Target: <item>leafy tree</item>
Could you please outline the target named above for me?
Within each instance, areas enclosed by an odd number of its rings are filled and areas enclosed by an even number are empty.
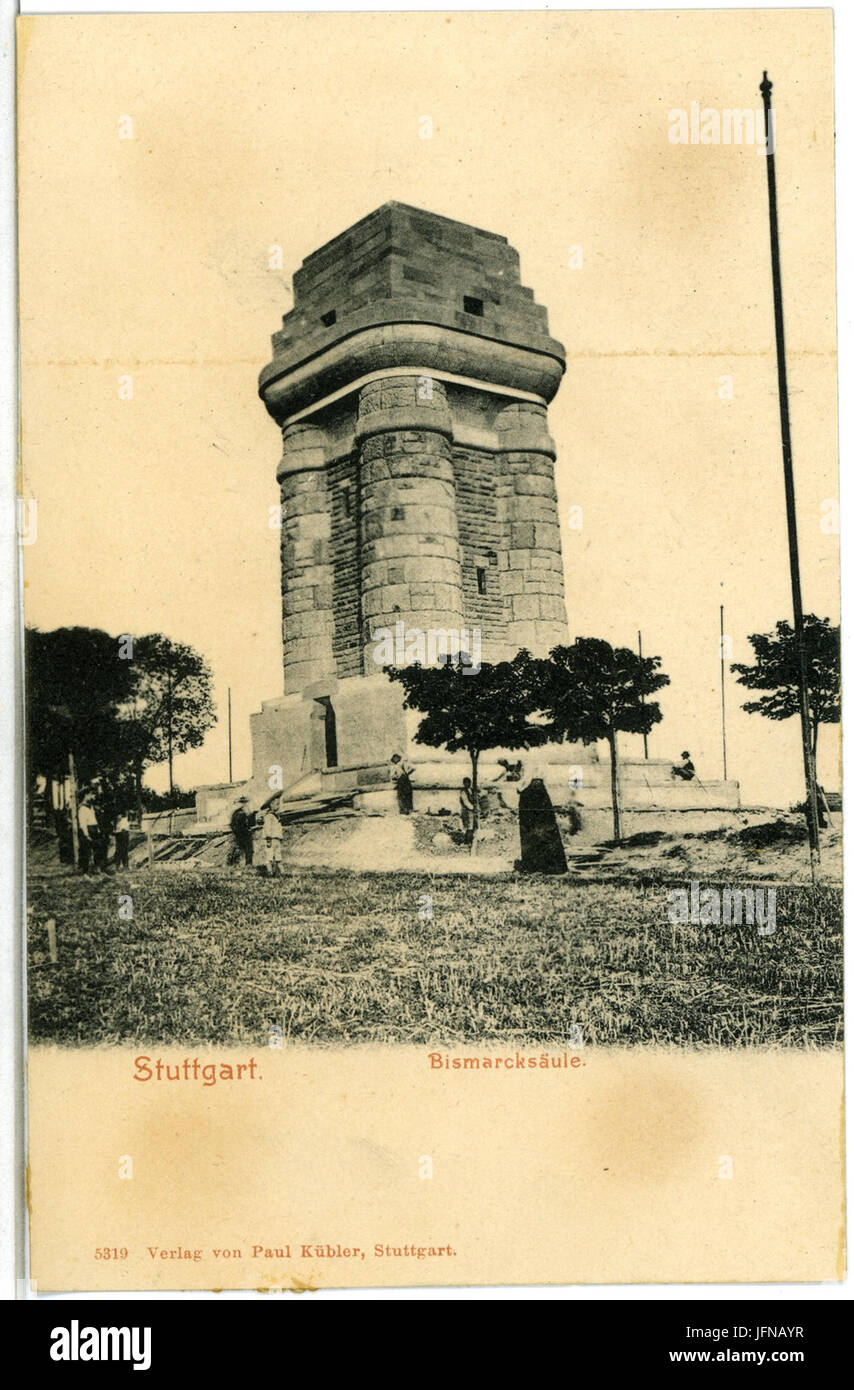
[[[65,778],[69,770],[69,754],[73,754],[79,779],[84,783],[111,766],[120,736],[120,709],[130,697],[135,680],[129,662],[120,659],[117,639],[98,629],[69,627],[46,632],[30,627],[25,634],[28,772],[31,779],[41,775],[48,780]]]
[[[511,661],[492,663],[483,662],[477,671],[449,662],[437,667],[411,666],[383,668],[390,679],[403,685],[405,693],[404,708],[418,710],[425,714],[415,735],[416,742],[436,748],[445,747],[449,752],[466,751],[470,756],[474,811],[474,830],[479,825],[478,764],[482,752],[496,748],[516,749],[536,746],[548,740],[549,733],[545,725],[535,723],[537,698],[531,676],[531,657],[523,650]]]
[[[207,732],[217,722],[212,693],[212,675],[206,662],[193,648],[158,634],[153,634],[134,640],[132,660],[128,662],[135,672],[132,696],[123,710],[122,749],[125,762],[132,769],[138,804],[142,806],[142,776],[147,766],[168,761],[170,797],[174,795],[173,756],[200,746]]]
[[[29,628],[25,637],[29,777],[62,778],[67,774],[69,753],[73,754],[80,784],[100,778],[116,796],[131,776],[140,812],[142,808],[142,776],[146,766],[168,760],[171,768],[173,755],[200,745],[215,721],[211,674],[203,658],[190,647],[154,633],[129,643],[97,629],[74,627],[45,632]]]
[[[754,652],[754,664],[732,663],[731,670],[738,675],[738,683],[750,689],[769,692],[758,699],[745,702],[743,708],[748,712],[757,712],[772,720],[784,720],[800,713],[799,688],[800,670],[798,649],[794,629],[786,620],[777,622],[774,633],[749,635],[749,640]],[[840,628],[831,626],[829,619],[818,619],[813,613],[804,616],[804,640],[813,760],[816,754],[819,725],[823,723],[839,723],[840,717]]]
[[[622,834],[617,736],[619,732],[646,734],[662,717],[659,704],[647,698],[669,683],[669,677],[660,671],[660,658],[640,656],[629,648],[612,646],[605,640],[579,637],[572,646],[555,646],[548,661],[535,662],[540,703],[551,719],[552,737],[588,744],[602,740],[607,741],[610,753],[614,840],[620,842]]]

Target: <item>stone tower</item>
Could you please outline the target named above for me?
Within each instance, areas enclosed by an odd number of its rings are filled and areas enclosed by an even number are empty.
[[[566,367],[563,346],[549,336],[546,311],[520,281],[518,253],[501,236],[401,204],[389,202],[307,257],[294,276],[294,306],[273,338],[273,359],[260,375],[260,396],[281,430],[282,598],[284,697],[266,703],[253,723],[254,777],[282,764],[286,786],[315,773],[328,787],[383,787],[390,753],[403,752],[419,765],[416,787],[447,784],[447,759],[408,741],[418,717],[404,716],[400,689],[381,674],[391,633],[406,645],[418,634],[462,634],[461,647],[488,662],[511,657],[523,646],[540,655],[568,637],[554,471],[555,452],[546,413]]]

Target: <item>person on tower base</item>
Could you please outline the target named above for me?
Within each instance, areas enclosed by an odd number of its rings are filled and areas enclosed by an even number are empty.
[[[396,753],[390,758],[391,768],[391,778],[395,786],[398,808],[400,815],[408,815],[412,813],[413,807],[413,788],[411,778],[414,769],[403,761],[400,754]]]
[[[682,752],[681,757],[681,762],[673,766],[671,770],[671,777],[685,781],[689,781],[694,779],[696,775],[696,771],[689,752],[687,750]]]

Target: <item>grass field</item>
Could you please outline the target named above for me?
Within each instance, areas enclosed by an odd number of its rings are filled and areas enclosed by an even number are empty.
[[[241,873],[155,870],[93,881],[68,875],[34,879],[30,886],[29,939],[30,1037],[69,1044],[206,1044],[265,1047],[274,1024],[292,1041],[311,1043],[557,1044],[566,1041],[572,1024],[580,1024],[587,1043],[828,1046],[841,1041],[842,947],[840,889],[777,886],[777,932],[761,938],[754,927],[671,926],[664,884],[581,884],[559,880],[300,871],[271,882]],[[49,960],[46,922],[56,919],[58,962]],[[132,895],[133,920],[119,917],[119,894]]]

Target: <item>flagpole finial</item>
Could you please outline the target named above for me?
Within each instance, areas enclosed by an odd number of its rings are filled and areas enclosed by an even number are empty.
[[[770,105],[770,96],[773,84],[768,77],[767,71],[763,70],[763,80],[760,85],[759,89],[766,103]]]

